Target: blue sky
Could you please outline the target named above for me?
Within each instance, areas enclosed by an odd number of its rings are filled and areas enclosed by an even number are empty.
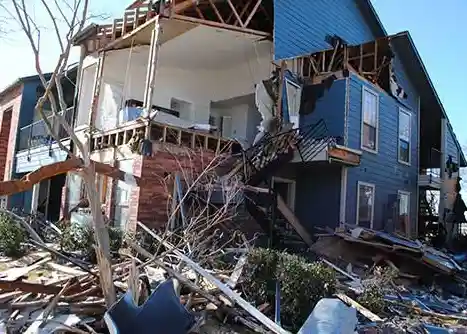
[[[426,0],[371,0],[384,26],[389,34],[407,30],[409,31],[419,52],[452,124],[458,139],[461,145],[467,145],[467,89],[464,83],[467,76],[467,47],[465,34],[467,30],[467,0],[448,0],[444,1]]]
[[[444,105],[461,145],[467,144],[467,126],[462,122],[466,122],[467,92],[464,84],[467,77],[467,45],[464,34],[467,30],[467,0],[447,0],[442,2],[433,0],[372,0],[383,24],[389,34],[406,30],[410,32],[426,66],[430,76]],[[0,88],[4,87],[19,77],[34,74],[33,58],[22,34],[16,33],[10,33],[7,39],[0,40]],[[54,65],[59,52],[54,42],[54,37],[51,31],[45,31],[41,37],[42,41],[42,62],[45,70],[50,70]],[[91,1],[93,13],[105,13],[111,16],[120,16],[125,6],[132,1],[124,0],[115,0],[111,1]],[[48,24],[44,19],[45,15],[40,11],[33,14],[44,27]],[[76,60],[77,53],[73,52],[73,59]]]

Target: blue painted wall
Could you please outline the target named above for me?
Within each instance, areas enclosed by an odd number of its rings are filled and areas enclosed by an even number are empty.
[[[418,138],[418,95],[412,84],[408,79],[400,62],[396,58],[395,69],[398,80],[408,94],[408,98],[402,103],[387,93],[364,80],[354,74],[349,78],[349,92],[348,139],[348,147],[356,149],[361,149],[362,90],[364,85],[379,94],[379,145],[377,154],[363,151],[360,166],[348,169],[346,204],[346,222],[356,224],[357,188],[358,181],[370,183],[375,185],[374,228],[392,230],[392,226],[386,226],[389,205],[399,190],[410,192],[411,216],[411,225],[414,230],[417,213],[417,192],[418,156],[417,152]],[[398,162],[398,112],[400,106],[411,112],[411,165],[409,166]]]
[[[18,125],[16,141],[16,148],[19,144],[20,132],[21,128],[31,123],[34,116],[34,109],[37,99],[37,88],[40,84],[40,80],[38,79],[29,79],[24,81],[23,86],[23,90],[21,100],[20,112],[18,121]],[[32,191],[27,191],[10,196],[9,203],[10,208],[18,208],[27,212],[30,210],[32,197]],[[12,178],[19,178],[23,175],[16,173],[16,159],[13,159],[12,164]]]
[[[338,35],[352,45],[370,41],[378,37],[375,32],[377,28],[371,29],[364,17],[360,8],[357,4],[360,0],[274,0],[274,45],[275,59],[283,59],[313,53],[321,50],[330,48],[330,46],[325,40],[326,36]]]
[[[328,131],[328,135],[338,137],[344,137],[344,123],[346,88],[346,79],[342,80],[336,80],[328,91],[325,91],[322,97],[317,100],[314,110],[308,114],[302,114],[300,117],[300,126],[305,126],[317,123],[321,118],[325,121]],[[308,110],[303,110],[309,108],[307,103],[302,110],[302,112],[306,112]],[[304,90],[305,94],[308,91]]]
[[[453,162],[458,163],[459,163],[458,154],[458,146],[457,148],[455,137],[454,137],[452,132],[447,125],[445,130],[446,136],[446,148],[447,158],[450,154],[452,156]]]
[[[318,233],[313,227],[327,227],[334,228],[338,226],[339,222],[340,210],[341,166],[326,163],[318,165],[304,166],[298,169],[297,174],[295,208],[295,213],[302,224],[307,228],[310,233]]]

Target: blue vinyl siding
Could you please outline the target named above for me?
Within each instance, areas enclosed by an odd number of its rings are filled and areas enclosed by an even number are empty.
[[[346,79],[335,81],[329,90],[324,92],[323,96],[317,100],[314,110],[308,114],[301,115],[300,120],[301,127],[316,123],[321,119],[325,121],[328,131],[328,135],[343,137],[344,135],[344,124],[346,88]]]
[[[357,3],[362,0],[274,0],[274,41],[275,59],[283,59],[313,53],[321,50],[331,48],[325,39],[327,35],[337,35],[342,38],[350,44],[358,44],[374,40],[376,36],[365,19]]]
[[[410,192],[410,215],[412,231],[415,227],[417,211],[417,192],[418,156],[417,152],[418,132],[418,95],[404,74],[402,66],[398,66],[396,61],[396,76],[408,94],[408,98],[402,104],[393,97],[354,74],[350,76],[348,129],[349,137],[348,147],[360,150],[361,132],[362,102],[362,87],[366,86],[379,95],[379,109],[378,154],[363,151],[360,166],[348,169],[346,204],[346,222],[356,224],[357,188],[358,181],[374,184],[375,188],[374,229],[392,230],[393,226],[386,224],[389,217],[389,208],[396,198],[399,190]],[[398,162],[398,124],[399,106],[411,112],[411,165],[408,166]]]
[[[445,130],[446,136],[446,149],[447,157],[452,156],[453,162],[458,163],[458,148],[456,144],[456,141],[451,131],[447,125]]]
[[[298,218],[307,230],[311,233],[317,233],[316,227],[326,227],[336,228],[339,224],[340,209],[341,167],[333,164],[321,164],[315,165],[305,166],[299,169],[297,173],[295,208],[295,212]]]
[[[22,95],[16,140],[16,148],[19,146],[20,129],[25,126],[31,123],[34,117],[34,110],[37,99],[37,95],[36,91],[38,86],[41,85],[40,80],[29,80],[24,82]],[[10,208],[16,208],[24,210],[25,212],[29,212],[31,208],[32,194],[32,190],[22,192],[10,196],[9,203]],[[16,159],[13,159],[12,164],[12,177],[15,179],[20,178],[24,175],[20,173],[16,173],[17,168],[16,163]]]

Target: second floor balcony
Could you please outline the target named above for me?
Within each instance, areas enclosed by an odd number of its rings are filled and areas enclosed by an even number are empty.
[[[41,146],[50,146],[57,142],[48,130],[45,121],[42,119],[25,126],[19,129],[19,141],[17,151],[18,152],[35,149]],[[66,139],[69,137],[66,131],[60,124],[56,116],[52,115],[47,118],[51,125],[57,139],[61,140]],[[66,122],[72,126],[74,108],[71,107],[59,113],[65,117]]]
[[[55,136],[50,134],[43,119],[39,120],[19,129],[18,135],[19,137],[15,157],[15,165],[14,169],[16,173],[25,173],[33,171],[42,166],[45,166],[60,161],[64,161],[67,157],[67,152],[61,149],[57,142],[57,138],[66,147],[70,148],[70,141],[69,136],[65,130],[60,124],[56,116],[50,116],[47,118],[50,123]],[[74,108],[70,108],[60,113],[65,117],[66,122],[72,126]]]

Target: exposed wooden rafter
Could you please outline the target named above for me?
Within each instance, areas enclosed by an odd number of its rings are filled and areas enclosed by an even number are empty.
[[[135,36],[137,32],[143,30],[154,21],[155,17],[160,15],[166,18],[173,18],[211,26],[264,36],[271,36],[273,29],[273,18],[272,0],[201,0],[197,1],[189,0],[175,0],[167,7],[155,7],[149,3],[139,4],[134,4],[125,11],[123,17],[114,19],[113,23],[105,25],[99,25],[96,35],[91,37],[84,42],[87,48],[87,52],[91,53],[113,44],[118,41],[126,38],[130,35]],[[135,45],[149,44],[149,39],[134,39]]]
[[[391,63],[393,56],[390,44],[391,36],[389,36],[366,43],[357,45],[347,45],[341,40],[335,39],[333,48],[317,52],[307,56],[297,58],[293,60],[293,68],[297,69],[298,74],[312,83],[318,83],[337,73],[347,72],[352,70],[373,83],[378,85],[385,90],[391,93]]]

